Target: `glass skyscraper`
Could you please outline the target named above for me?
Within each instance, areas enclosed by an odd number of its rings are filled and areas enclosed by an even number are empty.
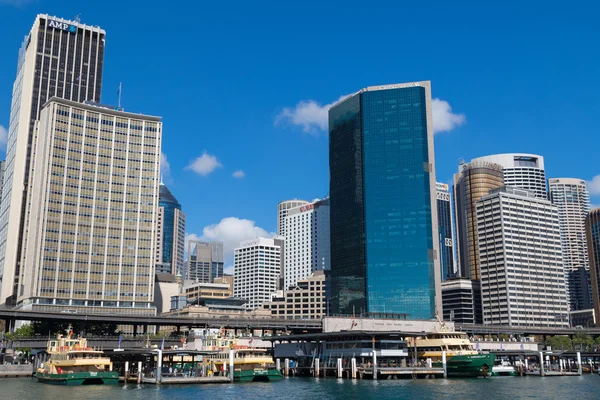
[[[181,209],[181,205],[165,185],[161,182],[159,194],[159,205],[158,224],[156,246],[156,261],[157,265],[156,272],[161,273],[184,274],[184,268],[185,228],[185,215]]]
[[[598,321],[598,317],[600,314],[600,208],[596,208],[587,215],[585,223],[587,244],[590,266],[593,305],[596,315],[596,321]],[[596,326],[600,326],[600,322],[596,322]]]
[[[331,258],[332,294],[330,301],[332,314],[389,313],[409,314],[410,319],[431,319],[441,307],[438,227],[436,202],[430,81],[393,85],[369,87],[358,92],[333,106],[329,111]]]
[[[451,276],[454,276],[454,262],[452,218],[450,196],[448,185],[441,183],[436,183],[436,193],[438,217],[438,233],[440,253],[440,262],[441,280],[444,281]]]

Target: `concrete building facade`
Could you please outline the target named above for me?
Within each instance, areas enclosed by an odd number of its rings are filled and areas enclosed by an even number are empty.
[[[330,214],[329,199],[323,199],[287,210],[287,215],[284,219],[285,244],[284,257],[284,291],[294,286],[298,281],[307,277],[317,270],[330,270]]]
[[[286,291],[278,291],[272,296],[271,300],[263,304],[263,308],[271,311],[271,315],[275,318],[295,319],[299,318],[306,319],[320,319],[326,316],[327,308],[327,287],[326,272],[322,270],[318,270],[309,277],[297,281],[295,286]]]
[[[304,206],[311,203],[308,201],[295,199],[293,200],[289,200],[283,201],[278,204],[278,214],[277,235],[285,237],[286,235],[284,223],[285,223],[285,218],[288,214],[288,210],[294,209],[301,206]]]
[[[26,205],[30,189],[30,179],[35,121],[39,119],[43,105],[52,97],[58,97],[79,102],[89,101],[100,102],[105,40],[105,31],[98,27],[90,26],[77,22],[40,14],[36,18],[32,28],[22,44],[18,57],[16,78],[13,86],[11,110],[6,151],[6,167],[0,213],[0,303],[15,304],[19,291],[18,285],[23,259],[23,246],[26,235],[24,230],[27,225]]]
[[[479,324],[483,323],[482,307],[481,300],[481,287],[479,281],[465,278],[453,278],[442,282],[442,291],[443,317],[444,321],[451,321],[459,323],[466,323],[471,324],[475,323]]]
[[[590,276],[592,291],[593,306],[596,318],[596,325],[599,326],[600,314],[600,208],[596,208],[590,212],[586,218],[586,235],[588,251],[588,257],[590,265]]]
[[[34,142],[35,159],[32,165],[29,215],[23,267],[19,276],[18,304],[36,309],[70,308],[90,312],[154,315],[155,311],[152,305],[154,290],[156,225],[159,191],[159,164],[162,129],[160,118],[125,112],[105,107],[52,98],[43,108]]]
[[[568,311],[558,219],[558,208],[547,200],[537,198],[535,193],[521,189],[504,187],[494,190],[477,202],[477,223],[479,242],[478,250],[481,268],[481,286],[484,324],[557,328],[569,326]]]
[[[196,282],[211,283],[216,278],[223,276],[224,263],[223,242],[215,242],[189,241],[188,246],[188,253],[187,270],[185,279],[191,281]]]

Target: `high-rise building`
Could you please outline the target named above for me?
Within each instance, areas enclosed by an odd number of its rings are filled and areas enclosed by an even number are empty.
[[[159,202],[156,247],[156,273],[178,274],[183,276],[184,272],[185,226],[185,215],[181,209],[181,205],[165,185],[161,181],[159,195]]]
[[[479,281],[466,278],[458,278],[450,278],[441,284],[443,311],[443,317],[444,321],[451,321],[459,323],[481,324],[483,320],[482,314],[481,295],[481,287]]]
[[[162,129],[160,118],[131,113],[96,105],[79,103],[54,97],[42,109],[38,128],[32,144],[35,157],[32,163],[29,213],[24,261],[19,278],[18,303],[28,308],[54,310],[67,307],[79,311],[147,315],[155,315],[156,309],[152,306],[154,290],[156,221],[159,195],[159,165]]]
[[[16,77],[13,87],[11,112],[9,126],[6,156],[6,168],[0,214],[0,303],[15,303],[18,291],[17,287],[23,255],[22,246],[24,242],[26,221],[26,205],[30,188],[30,167],[32,156],[34,128],[35,121],[39,119],[40,111],[47,100],[54,96],[80,102],[89,101],[100,102],[105,40],[105,31],[97,27],[46,15],[38,15],[30,32],[26,37],[19,52]]]
[[[472,162],[486,162],[500,165],[503,169],[504,186],[515,187],[533,191],[538,198],[548,199],[548,195],[544,165],[544,158],[538,155],[519,153],[511,153],[507,154],[499,154],[486,156],[473,159]]]
[[[481,272],[481,287],[484,324],[545,327],[555,328],[568,326],[568,312],[558,219],[558,207],[547,200],[538,198],[534,192],[516,188],[504,187],[492,191],[477,202],[477,231],[479,239],[478,249]]]
[[[490,190],[504,186],[502,166],[485,161],[473,161],[467,164],[463,163],[459,167],[459,172],[454,175],[454,195],[456,235],[455,240],[457,259],[461,277],[476,280],[480,280],[480,270],[477,247],[477,229],[476,204],[481,198],[488,195]]]
[[[329,217],[330,213],[329,198],[321,200],[317,200],[311,203],[287,210],[287,215],[284,219],[285,242],[284,271],[284,290],[294,286],[298,281],[307,277],[317,270],[330,270],[330,246]]]
[[[190,281],[204,283],[212,283],[214,279],[223,276],[224,264],[223,242],[215,242],[189,241],[188,246],[188,253],[187,270],[185,279]]]
[[[0,162],[0,205],[1,203],[2,196],[2,192],[4,181],[4,176],[5,172],[6,162],[7,161],[3,160],[1,161]],[[0,278],[1,280],[1,275]]]
[[[573,178],[549,178],[550,199],[559,209],[559,220],[564,267],[564,271],[567,282],[567,292],[571,311],[588,309],[592,307],[591,290],[589,275],[589,262],[585,226],[585,221],[590,208],[590,199],[585,180]]]
[[[454,276],[454,244],[451,206],[450,195],[447,184],[440,183],[436,183],[436,192],[438,219],[438,232],[440,255],[440,272],[441,280],[444,281],[450,276]]]
[[[272,294],[276,292],[280,275],[282,258],[281,253],[282,249],[279,243],[282,239],[270,238],[263,238],[259,237],[254,239],[241,242],[239,247],[234,250],[234,297],[241,298],[249,301],[244,305],[247,309],[252,310],[262,306],[263,303],[269,301]]]
[[[592,291],[593,308],[594,308],[597,326],[600,321],[600,208],[596,208],[590,212],[586,218],[586,232],[590,271],[590,276]]]
[[[270,301],[263,303],[263,308],[271,311],[271,315],[276,318],[293,319],[320,319],[326,316],[327,308],[327,286],[326,271],[322,270],[318,270],[313,274],[303,279],[299,280],[295,286],[285,290],[278,290],[272,297]]]
[[[336,314],[383,313],[407,314],[414,319],[429,319],[442,312],[441,304],[438,232],[430,81],[425,81],[365,88],[332,106],[329,112],[329,142],[332,300],[331,311]]]
[[[311,203],[309,201],[301,200],[293,199],[295,200],[289,200],[283,201],[278,204],[278,216],[277,235],[285,237],[285,226],[284,228],[285,217],[287,216],[290,209],[294,209],[301,206],[304,206]]]

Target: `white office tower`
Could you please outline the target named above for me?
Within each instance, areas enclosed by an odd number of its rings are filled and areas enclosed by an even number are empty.
[[[515,188],[504,187],[494,190],[477,202],[477,227],[479,242],[478,246],[481,274],[481,288],[484,324],[557,328],[568,326],[568,309],[563,268],[558,220],[558,208],[547,200],[537,198],[533,192]]]
[[[497,164],[503,167],[504,184],[509,187],[513,187],[520,188],[535,192],[536,197],[546,199],[548,198],[547,192],[546,177],[544,166],[544,158],[538,155],[518,153],[503,154],[491,155],[477,158],[471,161],[487,162]]]
[[[288,210],[284,222],[283,229],[286,234],[284,265],[284,291],[294,286],[298,281],[307,278],[317,270],[330,270],[330,211],[329,200],[327,198],[293,208]]]
[[[278,204],[278,216],[277,235],[285,236],[284,228],[284,224],[285,218],[288,214],[289,210],[305,205],[310,204],[310,202],[303,200],[299,200],[296,199],[292,200],[283,201]]]
[[[263,303],[270,300],[271,294],[276,291],[281,270],[281,262],[282,240],[278,238],[263,238],[259,237],[254,239],[241,242],[239,247],[234,250],[234,297],[242,298],[247,300],[245,307],[250,310],[261,307]]]
[[[568,285],[567,286],[570,309],[574,311],[592,308],[591,285],[589,278],[589,262],[585,226],[585,221],[590,209],[590,197],[584,180],[573,178],[549,178],[550,199],[559,209],[559,220],[564,267]]]
[[[6,169],[2,199],[0,209],[0,303],[14,304],[19,290],[17,286],[23,254],[22,247],[25,234],[26,204],[29,188],[28,184],[33,147],[32,142],[35,121],[39,118],[40,111],[47,100],[54,96],[80,102],[89,101],[100,102],[105,40],[105,31],[97,27],[46,15],[38,15],[18,54],[18,60],[13,90],[6,155]]]
[[[17,301],[25,308],[53,311],[62,310],[66,307],[79,312],[136,315],[155,315],[156,310],[153,305],[155,262],[155,241],[159,192],[159,166],[162,125],[160,118],[125,112],[102,106],[79,103],[54,97],[48,101],[42,111],[36,136],[33,141],[35,156],[32,161],[29,214],[22,272],[19,276],[19,290]]]

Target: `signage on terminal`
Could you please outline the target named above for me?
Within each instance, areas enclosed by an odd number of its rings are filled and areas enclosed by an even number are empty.
[[[48,19],[47,21],[47,25],[45,26],[74,33],[77,31],[77,27],[75,25],[71,25],[66,23]]]

